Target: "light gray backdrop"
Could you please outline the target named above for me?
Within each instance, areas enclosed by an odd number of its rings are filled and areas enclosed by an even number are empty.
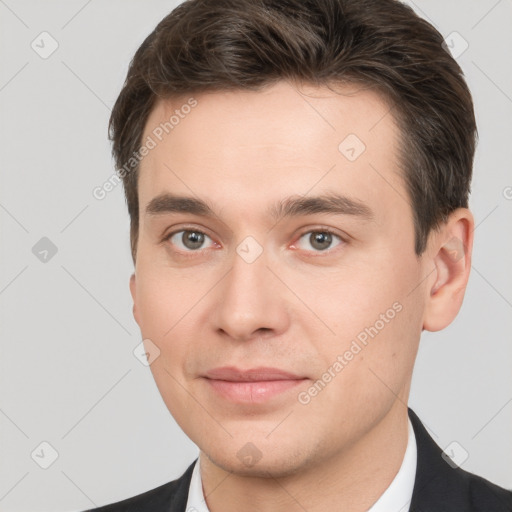
[[[0,0],[0,138],[1,143],[0,230],[1,235],[0,296],[1,362],[0,432],[0,511],[77,511],[137,494],[179,476],[197,454],[197,449],[176,426],[160,397],[149,370],[132,353],[142,339],[132,316],[128,282],[132,267],[129,251],[129,224],[121,185],[99,201],[91,193],[113,173],[106,130],[110,110],[123,82],[129,60],[146,35],[179,2],[130,0]],[[480,134],[471,204],[477,222],[473,267],[465,302],[455,322],[443,332],[423,335],[414,376],[410,403],[436,439],[465,468],[512,489],[512,272],[512,173],[512,89],[510,59],[512,52],[512,0],[416,0],[407,2],[443,33],[465,72],[475,100]]]

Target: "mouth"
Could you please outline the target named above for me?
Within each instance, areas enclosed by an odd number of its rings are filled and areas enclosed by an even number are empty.
[[[262,367],[243,370],[233,367],[223,367],[211,370],[206,373],[204,377],[208,385],[220,396],[225,399],[235,403],[263,403],[275,396],[280,395],[291,390],[309,379],[303,375],[299,375],[275,368]]]

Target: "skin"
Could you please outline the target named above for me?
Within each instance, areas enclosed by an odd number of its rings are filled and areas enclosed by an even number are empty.
[[[439,229],[431,232],[425,253],[415,255],[412,211],[396,156],[400,135],[386,102],[375,92],[345,85],[336,93],[324,87],[298,86],[283,81],[259,91],[220,92],[196,95],[197,106],[142,160],[139,181],[140,224],[135,272],[130,281],[135,317],[144,339],[150,339],[161,351],[150,367],[167,408],[191,440],[199,446],[203,489],[210,512],[230,511],[367,510],[387,488],[400,468],[407,443],[407,402],[421,331],[443,329],[454,319],[462,303],[471,264],[473,217],[467,209],[457,209]],[[208,370],[226,365],[240,368],[277,367],[305,378],[292,389],[261,402],[234,403],[218,394],[203,376]],[[317,213],[277,219],[267,215],[269,206],[290,196],[316,196],[336,191],[364,204],[373,211],[371,220],[354,214]],[[309,389],[346,350],[361,331],[373,325],[396,301],[403,307],[308,404],[299,403],[298,394]],[[215,214],[207,217],[186,212],[145,213],[150,200],[166,192],[206,200]],[[148,119],[144,138],[187,100],[159,101]],[[367,148],[355,161],[349,161],[337,148],[348,134],[356,134]],[[254,237],[263,252],[250,264],[236,250],[247,236]],[[199,250],[183,245],[182,233],[165,240],[166,235],[186,229],[207,234]],[[333,232],[332,245],[320,250],[309,235],[327,229]],[[249,442],[256,448],[261,458],[251,465],[237,453]]]

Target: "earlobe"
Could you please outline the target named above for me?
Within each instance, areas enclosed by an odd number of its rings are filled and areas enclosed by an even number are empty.
[[[472,214],[469,210],[461,208],[452,213],[447,221],[434,235],[432,242],[435,246],[431,249],[433,254],[432,261],[434,265],[433,279],[429,282],[426,291],[426,300],[423,329],[430,331],[438,331],[448,326],[455,318],[461,307],[469,276],[471,265],[471,256],[473,240],[474,222]]]

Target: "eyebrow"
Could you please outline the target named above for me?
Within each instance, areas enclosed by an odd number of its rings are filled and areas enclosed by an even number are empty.
[[[146,214],[153,215],[159,215],[169,213],[188,213],[200,216],[215,216],[212,208],[205,202],[197,198],[182,196],[178,196],[170,193],[166,193],[157,196],[150,201],[146,207]]]
[[[360,201],[338,194],[331,193],[318,196],[292,196],[277,202],[268,209],[269,216],[276,220],[286,217],[292,217],[304,215],[321,214],[350,215],[369,220],[374,219],[374,214],[368,206]],[[170,213],[186,213],[206,217],[218,217],[211,206],[206,202],[200,199],[192,197],[175,195],[170,193],[166,193],[157,196],[148,203],[145,210],[147,215],[160,215]]]
[[[304,215],[321,214],[349,215],[363,218],[371,221],[374,217],[372,210],[362,202],[339,194],[331,193],[325,195],[306,197],[307,196],[290,197],[283,200],[279,201],[269,209],[269,213],[273,218],[278,219],[285,217],[290,217]]]

